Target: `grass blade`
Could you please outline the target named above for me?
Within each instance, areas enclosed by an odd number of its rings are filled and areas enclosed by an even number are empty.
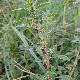
[[[26,40],[24,35],[22,34],[21,36],[21,34],[13,25],[12,27],[13,29],[21,39],[26,46],[29,46]],[[32,49],[29,49],[29,50],[34,58],[36,58],[34,59],[39,61],[38,57],[37,57]],[[42,70],[44,71],[42,72],[45,72],[45,68],[41,62],[37,62]]]

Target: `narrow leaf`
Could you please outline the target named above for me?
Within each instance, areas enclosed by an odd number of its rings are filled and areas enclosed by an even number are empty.
[[[61,70],[67,70],[62,66],[58,66],[58,69]]]
[[[80,32],[80,28],[76,28],[78,29],[75,29],[75,31]]]
[[[68,1],[66,0],[64,0],[63,4],[61,6],[57,12],[57,13],[52,20],[52,21],[55,20],[55,19],[58,15],[61,10],[66,2]]]
[[[70,61],[70,60],[67,56],[63,55],[59,55],[56,57],[60,57],[59,58],[64,60],[65,62],[66,60]]]
[[[49,17],[57,15],[58,14],[48,14],[47,17]]]
[[[35,54],[32,49],[29,49],[29,50],[34,57],[36,61],[37,60],[39,61],[37,62],[40,67],[41,69],[42,67],[43,72],[45,72],[45,68],[44,67],[41,63],[38,58]]]
[[[68,52],[64,55],[69,55],[73,54],[73,52]]]
[[[63,78],[61,79],[64,80],[72,80],[72,77],[68,75],[63,75],[59,77]]]
[[[80,40],[72,40],[71,42],[75,43],[79,43],[80,41]]]
[[[28,44],[21,34],[16,28],[12,26],[13,29],[21,39],[26,46],[30,46]]]
[[[37,6],[37,9],[46,5],[50,3],[48,2],[46,3],[44,3]]]

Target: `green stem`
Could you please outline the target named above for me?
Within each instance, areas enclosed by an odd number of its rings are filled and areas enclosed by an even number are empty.
[[[56,18],[63,7],[67,0],[64,0],[63,4],[61,6],[57,12],[57,13],[52,20],[53,22],[55,19]]]

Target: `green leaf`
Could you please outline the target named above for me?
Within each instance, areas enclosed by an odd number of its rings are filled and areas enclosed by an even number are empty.
[[[63,4],[61,6],[57,12],[57,13],[52,20],[52,21],[55,20],[55,19],[58,15],[61,10],[66,2],[68,1],[66,0],[64,0]]]
[[[4,65],[5,63],[1,58],[0,60],[1,61],[2,61]]]
[[[37,9],[46,5],[50,3],[48,2],[46,3],[44,3],[37,6]]]
[[[36,63],[38,63],[40,67],[43,71],[45,74],[46,69],[45,71],[45,68],[39,60],[37,56],[35,54],[32,49],[29,49],[29,50],[35,59],[35,60],[39,62]]]
[[[62,66],[58,66],[58,69],[61,70],[67,70]]]
[[[64,55],[69,55],[73,54],[73,52],[68,52]]]
[[[12,10],[12,12],[23,10],[28,10],[24,8],[20,8]]]
[[[72,77],[68,75],[63,75],[59,77],[63,79],[61,80],[72,80]]]
[[[9,55],[9,51],[8,53],[8,64],[11,76],[12,78],[13,76],[11,69],[10,62]]]
[[[79,40],[79,37],[78,36],[74,36],[75,40]]]
[[[36,50],[37,51],[39,55],[43,57],[44,60],[45,58],[45,57],[41,49],[39,48],[41,47],[37,47]]]
[[[13,29],[21,39],[25,45],[25,46],[29,46],[25,39],[21,34],[16,28],[12,26]]]
[[[39,33],[39,37],[42,39],[46,39],[46,34],[44,33]]]
[[[29,6],[30,4],[31,3],[28,3],[24,4],[24,6]]]
[[[29,0],[31,4],[32,1],[33,0]]]
[[[30,46],[25,46],[25,50],[29,50],[29,49],[34,47]]]
[[[75,29],[75,31],[80,32],[80,28],[76,28],[78,29]]]
[[[78,36],[74,36],[75,40],[73,40],[70,42],[76,43],[80,43],[80,38]]]
[[[21,72],[10,79],[11,80],[13,80],[13,78],[16,78],[23,73],[25,73],[23,71]]]
[[[18,0],[24,3],[26,3],[27,0]]]
[[[48,14],[47,17],[55,16],[57,14]]]
[[[63,55],[59,55],[56,57],[60,57],[59,58],[64,60],[65,62],[66,60],[70,61],[70,60],[67,56]]]
[[[26,25],[27,24],[23,24],[16,26],[17,27],[25,27]]]
[[[75,43],[79,43],[79,40],[72,40],[71,42]]]
[[[24,1],[28,2],[28,0],[24,0]]]

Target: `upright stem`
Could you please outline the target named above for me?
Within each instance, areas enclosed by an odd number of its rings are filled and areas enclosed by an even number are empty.
[[[73,67],[69,74],[71,77],[77,64],[78,56],[79,56],[79,52],[78,50],[77,55],[75,61],[73,65]]]
[[[64,7],[64,13],[63,22],[64,28],[62,29],[66,30],[67,25],[66,27],[66,23],[64,23],[65,21],[65,17],[66,5]],[[62,37],[62,41],[61,48],[59,54],[61,54],[63,46],[63,39],[65,34],[64,33]]]

